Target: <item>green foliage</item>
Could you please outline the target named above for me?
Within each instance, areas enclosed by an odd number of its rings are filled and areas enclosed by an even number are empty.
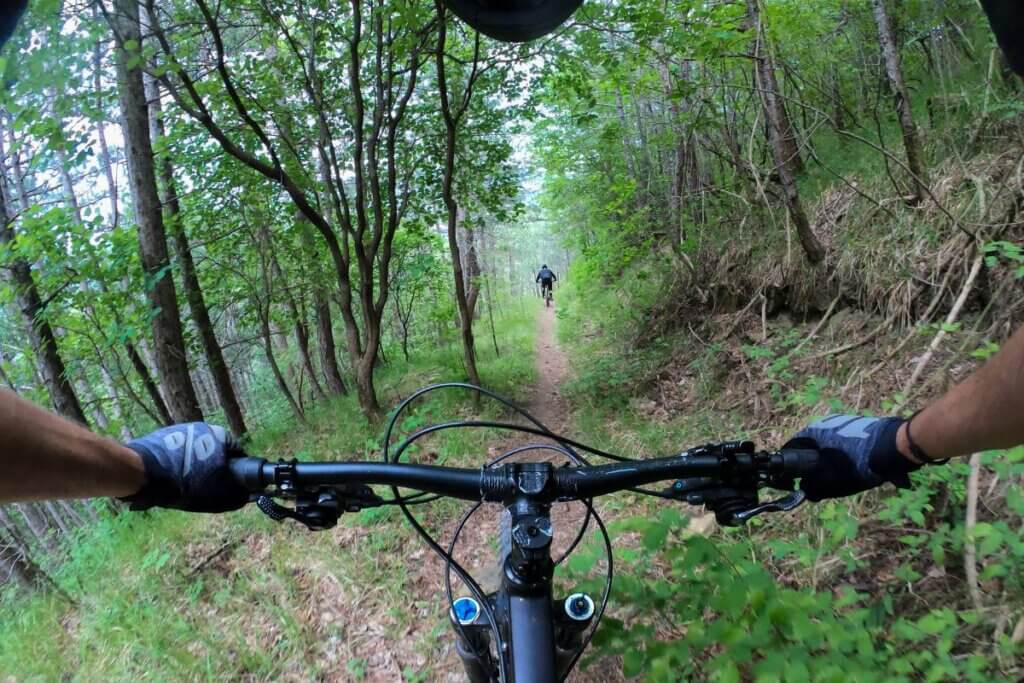
[[[1024,277],[1024,249],[1022,245],[1011,242],[1003,241],[988,242],[984,247],[984,251],[986,255],[986,264],[990,269],[996,266],[1002,261],[1008,262],[1014,269],[1014,273],[1017,278]]]
[[[830,505],[822,517],[829,542],[815,549],[806,535],[773,542],[768,556],[760,539],[731,533],[711,539],[700,536],[680,536],[678,512],[627,520],[614,525],[617,532],[638,531],[648,554],[617,556],[618,578],[611,608],[614,615],[626,609],[627,619],[609,618],[594,640],[598,652],[622,655],[624,674],[652,681],[697,680],[821,681],[876,680],[989,680],[998,665],[983,651],[964,653],[955,646],[977,621],[975,613],[938,606],[907,614],[896,607],[901,591],[896,584],[885,590],[864,592],[841,582],[825,591],[782,585],[765,567],[766,561],[790,558],[807,573],[857,535],[856,522],[847,514],[829,517]],[[583,549],[580,559],[568,564],[581,578],[595,549]],[[1006,537],[979,546],[979,553],[990,555],[1002,547]],[[914,584],[924,577],[907,567],[895,577]],[[997,527],[979,525],[974,534],[979,540],[993,538]],[[1008,569],[1020,558],[1013,554],[1000,557],[998,566]],[[846,568],[851,574],[864,568],[856,562]],[[912,535],[907,542],[918,545],[925,537]],[[994,569],[988,577],[1001,575]]]
[[[845,304],[902,321],[922,305],[923,264],[939,261],[954,229],[930,203],[906,207],[901,128],[880,70],[876,31],[868,0],[761,1],[766,39],[805,164],[797,185],[815,230],[831,247],[827,274],[805,267],[785,217],[750,59],[754,39],[743,3],[631,1],[582,7],[577,24],[546,43],[512,47],[482,40],[453,21],[444,53],[449,90],[456,95],[477,78],[457,139],[454,178],[460,231],[475,236],[484,265],[476,348],[487,386],[522,398],[534,380],[529,291],[540,262],[557,268],[559,336],[577,354],[573,420],[588,441],[642,455],[762,429],[845,408],[840,374],[813,364],[806,325],[773,323],[769,335],[737,331],[741,342],[706,334],[758,292],[792,319],[823,309],[839,286]],[[164,135],[153,144],[157,160],[172,163],[181,213],[164,215],[171,235],[186,235],[215,328],[244,397],[252,453],[307,459],[380,457],[380,431],[363,420],[354,395],[320,400],[306,382],[293,338],[296,320],[314,329],[316,297],[353,304],[331,331],[342,346],[365,345],[369,313],[382,307],[381,362],[374,375],[386,406],[429,382],[464,379],[448,247],[437,228],[448,212],[440,197],[445,142],[438,110],[435,6],[428,2],[362,3],[362,41],[353,41],[356,17],[348,3],[243,1],[218,5],[233,92],[211,60],[216,50],[194,3],[171,1],[158,7],[177,56],[165,55],[152,37],[123,44],[128,62],[159,77],[190,73],[212,119],[251,160],[276,167],[270,178],[229,155],[194,116],[163,96]],[[595,640],[594,656],[618,655],[625,674],[657,680],[984,680],[1015,675],[1021,651],[1008,632],[1023,605],[1020,477],[1024,451],[985,455],[984,467],[996,474],[1006,510],[984,511],[973,529],[964,528],[965,464],[921,471],[914,489],[821,506],[791,524],[755,523],[748,530],[684,537],[682,513],[625,498],[609,502],[621,540],[612,615]],[[372,602],[394,640],[423,620],[420,648],[431,653],[446,619],[439,601],[409,609],[410,533],[393,510],[372,510],[348,519],[334,536],[294,534],[245,513],[217,520],[170,514],[110,517],[68,544],[70,560],[45,564],[76,604],[7,587],[0,598],[0,671],[22,680],[370,678],[370,661],[348,642],[351,625],[310,622],[310,604]],[[127,182],[109,186],[99,135],[107,136],[114,179],[125,178],[110,30],[102,15],[48,0],[35,2],[0,62],[5,194],[13,238],[0,245],[0,268],[26,263],[45,304],[33,321],[13,309],[14,287],[0,285],[0,367],[8,384],[46,404],[26,326],[45,320],[55,328],[71,381],[90,390],[89,407],[110,412],[109,433],[144,432],[158,420],[127,350],[149,351],[153,311],[143,295],[163,276],[182,281],[181,263],[143,274]],[[988,72],[991,37],[975,1],[910,1],[893,12],[910,98],[938,199],[966,225],[997,225],[1011,175],[998,169],[1023,112],[1017,91]],[[411,461],[479,465],[496,436],[480,430],[448,433],[403,454]],[[452,392],[419,403],[398,425],[402,434],[456,414],[504,415]],[[767,403],[755,424],[717,401],[735,393],[727,360],[739,362]],[[385,258],[340,263],[324,235],[345,235],[345,253],[372,245],[367,229],[395,217],[397,227]],[[1024,253],[1010,232],[984,245],[986,275],[1024,277]],[[962,556],[974,545],[982,591],[1001,614],[976,613],[962,588]],[[685,387],[685,414],[662,416],[647,394],[670,379]],[[967,321],[918,326],[921,336],[943,329],[987,359],[998,346],[974,338]],[[419,69],[401,123],[378,109],[406,83],[408,59]],[[206,371],[202,345],[182,299],[188,357],[197,377]],[[568,561],[569,576],[587,585],[600,556],[589,546]],[[300,428],[269,364],[273,354],[306,415]],[[357,188],[356,170],[382,178],[388,197]],[[424,523],[439,530],[456,506],[439,502]],[[201,566],[215,543],[235,544],[223,563]],[[314,207],[327,227],[297,217],[296,197]],[[397,127],[368,151],[357,141],[393,123]],[[893,410],[907,400],[875,396],[868,409]],[[404,680],[428,680],[430,672],[402,665]],[[352,354],[342,350],[342,370],[350,386]],[[221,408],[208,396],[206,418],[219,421]],[[389,38],[378,44],[368,38],[379,25]],[[352,95],[354,73],[366,91]]]

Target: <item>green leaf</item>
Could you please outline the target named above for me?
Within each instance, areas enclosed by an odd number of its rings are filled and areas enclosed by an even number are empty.
[[[567,565],[570,571],[580,574],[584,574],[590,571],[596,562],[596,555],[585,550],[576,552],[567,560]]]
[[[716,672],[718,683],[740,683],[741,679],[739,670],[733,662],[729,660],[725,660],[721,667]]]
[[[626,652],[623,657],[623,673],[628,679],[639,675],[643,672],[646,655],[644,651],[639,649],[631,649]]]
[[[669,532],[669,528],[667,524],[651,522],[643,532],[642,541],[644,547],[649,550],[656,550],[662,547],[664,544]]]

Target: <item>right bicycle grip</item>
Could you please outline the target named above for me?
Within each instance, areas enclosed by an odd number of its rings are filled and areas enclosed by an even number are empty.
[[[783,473],[789,476],[798,477],[811,473],[817,468],[820,458],[820,453],[817,449],[803,448],[784,448],[778,452],[782,459]]]

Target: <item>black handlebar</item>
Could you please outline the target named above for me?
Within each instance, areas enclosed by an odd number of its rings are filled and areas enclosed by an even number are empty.
[[[749,441],[693,449],[675,456],[597,466],[556,468],[552,463],[511,463],[491,468],[471,469],[397,463],[355,462],[271,462],[258,458],[247,457],[234,460],[229,464],[236,480],[253,493],[274,493],[282,495],[322,487],[342,486],[391,485],[472,501],[504,502],[522,496],[543,501],[588,499],[661,481],[698,478],[708,478],[728,485],[749,489],[767,485],[791,489],[793,480],[813,470],[820,456],[816,450],[795,449],[755,453]]]
[[[304,462],[272,463],[260,458],[247,457],[233,460],[228,464],[236,480],[252,492],[259,493],[275,487],[285,486],[285,490],[319,486],[364,485],[394,485],[467,500],[480,500],[481,470],[397,463],[357,462]]]

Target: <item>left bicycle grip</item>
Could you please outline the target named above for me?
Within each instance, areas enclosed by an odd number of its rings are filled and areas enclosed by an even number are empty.
[[[264,459],[255,457],[239,457],[228,460],[228,466],[234,479],[240,484],[250,491],[255,492],[261,491],[266,487],[267,483],[264,479],[263,474],[263,467],[266,462]]]

